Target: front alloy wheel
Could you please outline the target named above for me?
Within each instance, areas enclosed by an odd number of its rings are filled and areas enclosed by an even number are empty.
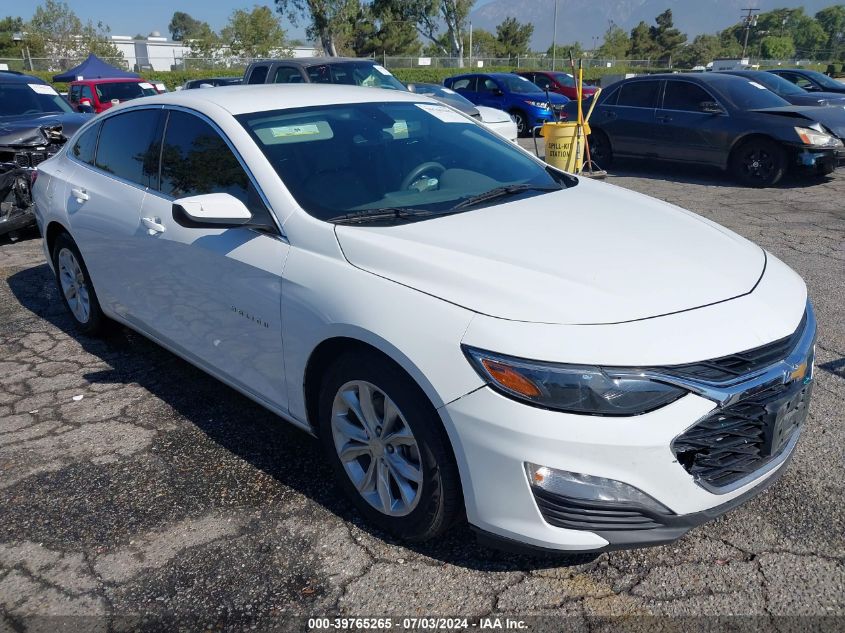
[[[360,494],[372,507],[388,516],[406,516],[417,506],[422,492],[423,475],[418,445],[410,428],[396,405],[377,386],[365,381],[352,381],[342,386],[335,397],[332,412],[331,424],[335,449],[347,475]]]
[[[402,538],[418,541],[428,540],[444,532],[462,514],[463,502],[456,461],[439,414],[426,395],[404,370],[391,360],[372,350],[359,348],[341,355],[328,369],[321,380],[317,414],[321,441],[340,488],[362,516],[371,524]]]

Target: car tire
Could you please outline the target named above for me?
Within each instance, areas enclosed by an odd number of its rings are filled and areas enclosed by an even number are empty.
[[[602,130],[597,129],[593,129],[589,135],[588,140],[590,151],[590,159],[601,169],[605,169],[611,165],[613,161],[613,153],[609,138]]]
[[[422,391],[405,372],[391,361],[373,352],[364,351],[342,355],[329,369],[323,379],[318,408],[319,435],[340,487],[362,516],[371,524],[393,535],[411,541],[426,541],[441,534],[452,525],[464,510],[458,470],[449,441],[436,410]]]
[[[526,137],[531,136],[531,131],[529,128],[529,121],[527,116],[522,110],[513,110],[509,112],[514,118],[517,128],[517,133],[519,137]]]
[[[58,289],[64,304],[71,315],[78,329],[85,335],[94,336],[103,334],[107,331],[108,320],[102,311],[87,268],[76,244],[67,233],[62,233],[56,238],[52,252],[52,258]]]
[[[783,177],[787,169],[787,154],[784,148],[777,143],[767,138],[755,138],[744,142],[732,151],[730,161],[730,170],[733,177],[746,186],[755,187],[770,187],[778,183]]]

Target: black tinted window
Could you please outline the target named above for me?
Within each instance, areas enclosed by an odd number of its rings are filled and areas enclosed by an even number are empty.
[[[158,164],[158,143],[154,143],[161,111],[157,109],[147,109],[127,112],[103,120],[96,156],[96,166],[121,178],[146,186],[153,186],[157,180]]]
[[[261,84],[265,83],[268,71],[268,66],[256,66],[250,75],[248,83],[251,84]]]
[[[622,106],[652,108],[655,107],[657,95],[659,87],[659,82],[655,81],[636,81],[621,86],[619,90],[616,105]]]
[[[79,160],[90,164],[94,164],[94,158],[100,126],[94,125],[83,133],[74,145],[71,151],[73,156]]]
[[[277,68],[274,79],[274,83],[301,83],[303,80],[301,73],[296,67],[287,67],[283,66]]]
[[[234,155],[222,138],[208,123],[194,115],[179,111],[171,111],[165,132],[161,174],[161,192],[176,198],[211,193],[229,193],[246,203],[249,178]]]
[[[701,104],[707,102],[714,102],[712,96],[699,86],[688,82],[676,81],[668,81],[666,88],[663,107],[666,109],[701,112],[702,108]]]

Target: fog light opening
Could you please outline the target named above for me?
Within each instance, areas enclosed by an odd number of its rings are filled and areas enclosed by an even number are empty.
[[[569,498],[599,503],[634,504],[661,514],[675,514],[652,497],[633,486],[620,481],[589,475],[555,469],[530,463],[525,463],[525,470],[530,484],[547,492]]]

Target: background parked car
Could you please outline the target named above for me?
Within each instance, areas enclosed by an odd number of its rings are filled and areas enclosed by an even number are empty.
[[[569,99],[562,95],[551,93],[547,96],[539,87],[524,77],[511,73],[489,73],[487,74],[468,74],[451,77],[444,80],[444,85],[454,90],[475,104],[487,106],[503,110],[510,113],[516,121],[519,135],[530,135],[533,128],[556,118],[555,112],[561,112]]]
[[[181,89],[196,89],[206,87],[213,87],[235,85],[240,85],[243,81],[243,77],[209,77],[211,78],[206,78],[190,80],[183,85]]]
[[[122,78],[113,78],[111,79],[95,79],[74,81],[69,84],[68,99],[74,110],[81,112],[89,112],[100,113],[110,108],[115,104],[141,97],[154,95],[160,93],[153,84],[142,79]]]
[[[845,93],[845,83],[835,80],[820,72],[816,71],[800,69],[774,69],[767,72],[780,76],[794,84],[810,92],[820,92]]]
[[[477,106],[453,90],[436,84],[418,83],[411,83],[406,86],[412,92],[428,96],[457,109],[482,122],[493,130],[509,140],[516,142],[518,135],[516,123],[512,116],[504,111],[484,106]]]
[[[514,73],[530,80],[542,90],[561,94],[572,100],[577,99],[577,91],[576,80],[571,74],[557,71],[519,71]],[[594,86],[584,85],[582,89],[582,98],[586,98],[596,93],[599,89]]]
[[[383,88],[406,91],[405,86],[386,69],[371,59],[343,58],[309,57],[292,59],[262,60],[251,63],[245,72],[243,79],[243,84],[286,83],[324,83]]]
[[[638,77],[616,83],[601,94],[590,122],[592,130],[590,141],[593,159],[604,168],[616,156],[658,159],[715,166],[727,170],[743,183],[752,186],[769,186],[778,182],[790,167],[817,175],[829,174],[845,156],[845,149],[839,136],[845,135],[845,129],[831,130],[819,117],[839,117],[839,109],[794,106],[756,82],[730,74],[716,73],[669,74]]]
[[[845,106],[845,94],[840,93],[816,91],[812,92],[806,90],[776,74],[765,71],[744,70],[736,71],[720,71],[729,74],[740,76],[760,84],[784,99],[794,105],[819,106]]]
[[[35,167],[57,152],[64,144],[90,116],[74,113],[64,99],[49,85],[39,78],[10,71],[0,71],[0,235],[21,229],[34,223],[30,189],[35,173]]]

